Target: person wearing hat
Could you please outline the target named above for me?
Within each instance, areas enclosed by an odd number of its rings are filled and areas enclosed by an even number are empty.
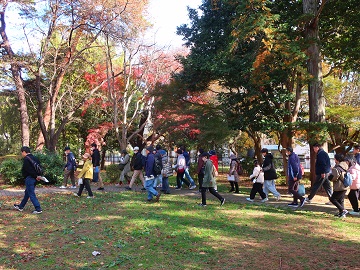
[[[232,192],[239,193],[239,187],[238,183],[239,179],[238,170],[237,171],[239,165],[237,161],[237,157],[233,154],[229,156],[230,162],[230,167],[228,175],[229,176],[228,179],[232,178],[229,181],[231,188],[229,192]]]
[[[64,167],[64,179],[62,184],[63,185],[59,187],[63,189],[67,187],[67,182],[69,177],[70,177],[72,185],[70,188],[76,188],[75,179],[76,164],[76,160],[74,154],[70,151],[70,147],[68,146],[67,145],[64,149],[64,150],[66,157],[66,163]]]
[[[141,181],[143,185],[143,190],[145,189],[145,185],[143,173],[142,171],[144,167],[144,162],[143,164],[144,156],[140,153],[139,148],[140,147],[135,146],[133,150],[134,150],[134,154],[131,160],[131,167],[134,171],[132,177],[130,181],[129,186],[125,187],[125,189],[130,190],[132,190],[132,187],[136,179],[139,178]]]
[[[130,177],[128,175],[131,169],[130,164],[130,160],[131,162],[130,156],[125,149],[123,150],[122,151],[122,155],[121,153],[122,159],[120,163],[123,167],[120,177],[120,180],[118,186],[122,185],[122,184],[125,180],[126,179],[129,185],[130,181]]]
[[[146,155],[147,153],[145,164],[145,187],[148,192],[147,199],[147,201],[151,201],[155,195],[156,199],[156,202],[158,202],[160,198],[161,194],[155,190],[153,186],[155,177],[154,174],[154,164],[155,160],[153,152],[154,150],[155,149],[151,146],[150,146],[146,148]]]
[[[84,188],[85,187],[88,192],[88,194],[87,198],[94,198],[93,194],[91,190],[90,183],[92,181],[93,177],[93,165],[91,160],[91,156],[89,153],[85,153],[82,157],[84,162],[83,168],[82,169],[78,176],[79,185],[79,189],[77,193],[74,193],[75,196],[80,197]]]
[[[104,190],[104,185],[101,177],[100,170],[100,153],[97,147],[97,145],[98,144],[94,143],[92,144],[91,145],[91,154],[92,162],[94,170],[94,174],[93,179],[94,182],[99,182],[99,186],[98,190]],[[95,178],[97,178],[97,181],[95,181]]]

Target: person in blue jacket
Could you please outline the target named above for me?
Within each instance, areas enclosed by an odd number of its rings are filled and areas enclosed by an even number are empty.
[[[327,194],[329,198],[331,198],[333,191],[332,193],[332,188],[330,182],[328,178],[331,168],[329,155],[322,149],[320,144],[315,142],[312,146],[314,151],[317,155],[316,157],[315,170],[316,178],[309,195],[306,199],[308,203],[311,203],[311,201],[314,197],[319,189],[323,187]]]
[[[288,188],[289,192],[293,195],[293,202],[287,205],[291,207],[296,207],[300,206],[301,207],[304,205],[305,199],[304,197],[299,195],[298,190],[300,180],[302,177],[302,172],[300,166],[300,160],[297,154],[293,152],[293,148],[291,147],[287,147],[286,150],[286,154],[288,157],[288,168],[287,172],[288,176]],[[298,201],[300,201],[300,205],[298,205]]]
[[[147,153],[145,164],[145,187],[148,192],[147,198],[148,202],[152,200],[154,195],[156,198],[156,202],[158,202],[160,198],[161,194],[154,189],[154,182],[155,178],[154,173],[154,168],[155,158],[153,152],[154,150],[152,146],[150,146],[146,148],[146,155]]]

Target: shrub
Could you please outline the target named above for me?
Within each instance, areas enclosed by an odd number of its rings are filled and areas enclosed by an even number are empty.
[[[0,168],[0,172],[2,175],[5,181],[5,183],[13,185],[18,185],[23,183],[23,178],[21,170],[22,166],[22,161],[14,158],[7,158],[1,163]]]
[[[120,177],[121,171],[119,168],[118,164],[111,164],[106,167],[106,178],[110,183],[114,183],[118,181]]]

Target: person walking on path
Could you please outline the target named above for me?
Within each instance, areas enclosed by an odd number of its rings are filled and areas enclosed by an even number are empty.
[[[189,181],[186,179],[184,177],[186,166],[186,161],[184,155],[183,157],[183,152],[180,148],[178,149],[177,150],[177,162],[175,166],[175,169],[177,173],[176,177],[177,183],[177,187],[174,189],[178,190],[182,188],[182,182],[183,182],[190,188],[191,185]]]
[[[199,191],[201,194],[201,190],[204,176],[204,162],[201,156],[204,152],[204,149],[200,148],[199,150],[199,154],[197,164],[197,171],[198,177]]]
[[[357,162],[353,162],[352,166],[349,168],[349,172],[351,175],[353,181],[350,187],[350,191],[348,195],[348,198],[352,206],[353,210],[348,213],[351,215],[360,215],[359,209],[360,189],[360,166]]]
[[[162,186],[161,191],[165,193],[166,194],[170,194],[169,181],[168,182],[169,177],[173,175],[173,172],[172,165],[165,150],[162,149],[161,151],[162,159],[162,168],[163,166],[162,173]]]
[[[183,152],[183,156],[184,156],[186,162],[186,166],[184,175],[184,179],[186,177],[189,181],[190,182],[190,186],[189,189],[195,189],[196,187],[196,185],[193,179],[190,175],[189,169],[190,171],[191,160],[190,155],[186,150],[185,146],[181,146],[180,148]]]
[[[146,152],[147,156],[146,155],[145,170],[145,187],[148,192],[147,199],[147,201],[151,201],[154,195],[156,198],[156,202],[158,202],[160,198],[161,194],[154,189],[154,178],[155,180],[154,172],[154,168],[155,158],[153,152],[154,150],[152,146],[150,146],[146,148]]]
[[[84,188],[85,187],[88,193],[87,199],[88,198],[92,198],[94,197],[91,189],[90,182],[92,181],[93,177],[93,165],[91,160],[91,156],[88,152],[83,155],[84,164],[82,169],[78,176],[79,182],[79,189],[77,193],[74,193],[75,196],[80,197]]]
[[[353,151],[354,157],[358,165],[359,164],[360,166],[360,145],[356,145],[355,147],[354,145],[354,149]]]
[[[275,179],[277,179],[277,175],[274,164],[273,163],[273,154],[269,153],[267,148],[262,148],[261,152],[264,158],[262,169],[264,173],[264,185],[263,190],[267,197],[268,199],[268,193],[271,192],[275,197],[277,201],[280,199],[281,195],[277,190],[275,186]]]
[[[237,157],[233,154],[229,156],[230,160],[230,167],[228,175],[229,177],[233,176],[233,180],[229,180],[230,186],[231,184],[231,189],[228,191],[231,192],[239,193],[239,187],[238,183],[239,181],[238,168],[239,164],[237,161]]]
[[[314,143],[312,147],[317,156],[316,155],[315,170],[316,178],[309,195],[306,199],[307,202],[310,203],[316,194],[318,190],[323,186],[329,198],[332,196],[332,190],[330,182],[328,178],[328,174],[330,173],[331,168],[329,155],[322,149],[320,144],[318,143]]]
[[[100,153],[97,147],[97,145],[98,144],[95,143],[91,144],[91,149],[92,153],[91,155],[94,172],[93,180],[96,176],[97,177],[99,184],[99,188],[96,190],[104,190],[104,186],[100,172]]]
[[[122,185],[125,180],[126,179],[129,185],[130,181],[129,179],[128,172],[131,170],[130,165],[130,157],[126,150],[122,150],[122,159],[119,165],[122,169],[120,176],[119,184],[115,184],[118,186]]]
[[[143,173],[142,171],[144,167],[144,159],[143,155],[139,152],[139,147],[135,146],[134,149],[134,154],[132,158],[131,165],[132,168],[134,172],[133,173],[130,183],[128,187],[125,188],[128,190],[132,190],[132,186],[138,177],[141,181],[144,189],[145,189],[145,183]]]
[[[74,154],[70,151],[70,147],[68,146],[67,145],[64,149],[64,151],[66,155],[66,163],[64,167],[64,178],[62,186],[59,188],[66,188],[68,179],[69,177],[71,180],[72,186],[69,188],[76,188],[75,178],[76,164],[76,160]]]
[[[206,200],[206,191],[209,190],[209,192],[217,198],[218,198],[220,202],[220,206],[222,206],[225,202],[225,198],[224,198],[216,191],[214,187],[216,186],[216,181],[214,173],[215,168],[211,160],[209,159],[210,155],[208,153],[204,153],[201,155],[205,165],[204,178],[202,187],[201,191],[202,201],[202,203],[198,205],[204,207],[207,205]]]
[[[259,160],[254,160],[254,168],[252,173],[249,177],[252,181],[253,182],[253,186],[250,193],[250,197],[245,199],[248,201],[253,202],[254,202],[255,196],[258,192],[262,199],[261,202],[265,202],[269,200],[263,190],[264,177],[264,173],[263,173],[260,165],[258,161]]]
[[[35,208],[35,210],[31,213],[36,214],[41,214],[42,210],[39,202],[36,196],[35,191],[35,187],[38,181],[42,179],[41,175],[38,174],[34,166],[34,162],[41,166],[40,162],[36,157],[32,155],[29,147],[23,146],[21,149],[21,154],[23,158],[22,174],[25,179],[25,185],[26,187],[24,196],[20,204],[14,204],[14,208],[19,211],[23,211],[23,210],[29,199],[30,199]]]
[[[345,195],[347,191],[347,187],[345,187],[343,182],[345,173],[346,173],[349,167],[342,154],[335,154],[335,166],[331,169],[331,173],[328,178],[329,178],[329,180],[333,182],[333,190],[334,190],[331,197],[330,196],[330,201],[336,206],[339,211],[339,212],[336,216],[341,217],[339,218],[344,218],[348,212],[344,207],[344,201]]]
[[[286,150],[286,154],[288,157],[288,166],[287,170],[288,180],[288,188],[289,192],[293,195],[293,199],[292,203],[288,204],[288,206],[293,207],[303,207],[305,201],[304,197],[299,195],[298,190],[300,181],[302,177],[302,173],[300,165],[300,160],[297,154],[293,152],[293,148],[291,147],[287,147]],[[300,200],[300,206],[298,203]]]
[[[156,163],[160,166],[161,171],[163,167],[162,162],[162,149],[161,145],[157,144],[153,153],[154,155],[154,159]],[[156,189],[161,182],[162,185],[162,175],[160,170],[160,173],[158,174],[156,174],[154,170],[155,175],[154,184],[154,188]]]

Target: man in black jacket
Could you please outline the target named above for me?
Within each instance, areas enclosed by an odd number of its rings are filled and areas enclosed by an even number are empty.
[[[34,156],[30,152],[30,148],[24,145],[21,149],[21,153],[23,158],[22,175],[24,176],[26,189],[25,190],[25,194],[20,204],[14,204],[14,208],[19,211],[23,211],[24,207],[29,199],[29,197],[35,208],[35,210],[31,213],[38,214],[42,213],[42,209],[38,200],[35,193],[35,188],[37,181],[41,181],[41,176],[37,173],[31,159],[37,163],[40,164],[39,160]]]
[[[280,199],[281,195],[277,190],[275,184],[275,179],[277,179],[277,175],[274,164],[273,163],[273,154],[269,153],[267,148],[262,148],[261,152],[264,158],[262,169],[264,173],[264,181],[263,190],[266,195],[266,200],[264,199],[261,201],[265,201],[264,202],[268,200],[268,193],[271,192],[275,197],[277,201]]]
[[[312,147],[314,151],[317,155],[316,159],[315,168],[316,179],[311,189],[310,195],[306,199],[308,203],[311,203],[311,201],[316,194],[322,185],[323,186],[329,198],[332,196],[332,188],[329,180],[328,177],[331,168],[329,155],[322,149],[320,144],[318,143],[314,143]]]
[[[94,174],[93,179],[97,179],[98,180],[99,184],[99,188],[96,190],[104,190],[104,185],[101,177],[100,170],[100,158],[101,160],[99,149],[98,151],[97,145],[98,144],[95,143],[91,144],[91,155],[94,172],[92,173]],[[98,182],[97,181],[93,181],[96,182]]]
[[[143,172],[142,172],[144,165],[144,161],[145,157],[139,152],[139,147],[135,146],[137,147],[134,147],[134,154],[131,161],[131,169],[134,170],[131,180],[128,187],[125,187],[125,189],[130,190],[132,189],[132,185],[133,185],[137,177],[142,181],[143,186],[142,190],[145,190],[145,186]]]

